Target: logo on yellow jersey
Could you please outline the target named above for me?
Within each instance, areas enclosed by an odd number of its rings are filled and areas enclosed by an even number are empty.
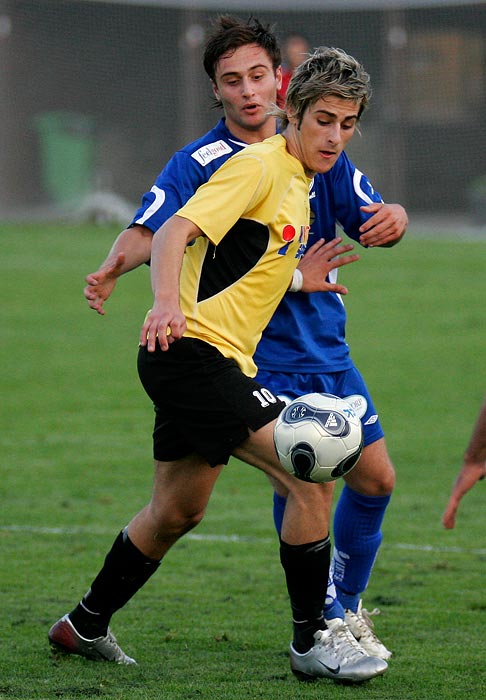
[[[296,236],[296,230],[294,226],[290,224],[284,226],[282,233],[282,237],[286,244],[280,248],[278,252],[279,255],[286,255],[290,245],[294,240]],[[299,240],[299,245],[294,258],[300,259],[304,254],[308,242],[310,226],[300,226]]]

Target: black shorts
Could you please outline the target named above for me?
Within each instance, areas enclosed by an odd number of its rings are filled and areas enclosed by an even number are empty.
[[[155,408],[155,423],[153,437],[154,460],[163,461],[174,461],[195,452],[205,458],[211,466],[226,464],[235,447],[245,440],[249,434],[248,428],[255,431],[275,419],[286,404],[254,380],[243,374],[236,362],[223,356],[217,348],[201,340],[190,338],[183,338],[170,345],[168,351],[163,351],[157,346],[156,352],[148,352],[146,348],[140,346],[138,358],[138,370],[141,381]]]

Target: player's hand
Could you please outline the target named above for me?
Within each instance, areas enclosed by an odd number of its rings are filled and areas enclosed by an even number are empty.
[[[162,351],[166,351],[170,344],[182,337],[187,327],[185,317],[177,304],[163,303],[159,302],[149,313],[142,327],[140,335],[140,345],[146,347],[149,352],[154,352],[158,343]]]
[[[319,240],[309,248],[299,263],[298,268],[302,273],[303,277],[303,282],[302,291],[306,292],[325,291],[329,291],[347,295],[348,289],[342,285],[330,282],[325,279],[332,270],[359,260],[359,255],[344,255],[342,254],[353,250],[353,244],[347,244],[341,245],[342,241],[342,237],[337,237],[326,243],[323,238]]]
[[[120,275],[125,259],[124,253],[119,253],[113,263],[108,267],[89,274],[85,279],[87,285],[84,289],[84,295],[90,307],[101,315],[105,315],[104,303],[110,296]]]
[[[456,517],[460,502],[462,498],[477,482],[486,476],[486,464],[483,462],[465,462],[453,487],[451,495],[442,518],[442,523],[446,529],[453,529],[456,522]]]
[[[374,203],[360,207],[361,211],[373,214],[360,228],[361,235],[359,240],[362,245],[367,247],[392,246],[399,242],[405,233],[408,222],[408,217],[404,208],[399,204]]]

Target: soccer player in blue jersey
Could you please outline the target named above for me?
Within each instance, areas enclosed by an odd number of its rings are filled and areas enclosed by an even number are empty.
[[[335,584],[329,586],[326,619],[330,621],[345,619],[368,653],[388,657],[390,652],[376,638],[369,619],[361,604],[361,594],[366,587],[381,539],[381,523],[394,483],[394,471],[387,452],[377,413],[365,385],[351,359],[345,339],[345,311],[341,297],[347,290],[337,283],[335,271],[331,267],[332,250],[326,247],[336,241],[336,223],[340,224],[348,236],[366,246],[390,246],[401,240],[408,218],[399,204],[385,204],[366,178],[349,160],[343,151],[329,172],[315,177],[309,200],[314,218],[309,240],[328,241],[326,246],[311,247],[299,265],[303,278],[297,272],[293,285],[264,334],[256,355],[259,374],[275,393],[289,398],[311,391],[325,391],[352,398],[355,407],[361,410],[365,436],[365,447],[358,466],[350,473],[336,510],[334,525],[335,540],[334,567]],[[101,314],[119,276],[149,259],[153,233],[235,152],[276,132],[276,121],[268,113],[281,81],[280,58],[273,35],[253,20],[245,27],[235,19],[225,18],[208,42],[204,63],[212,82],[215,96],[224,109],[225,117],[206,135],[176,153],[157,179],[151,191],[146,194],[131,226],[120,234],[106,259],[97,272],[88,275],[85,295],[90,306]],[[329,485],[310,497],[321,499],[314,505],[330,513],[333,487]],[[280,487],[275,497],[275,521],[280,532],[286,493]],[[238,60],[228,72],[219,70],[218,59],[231,49]],[[329,259],[329,278],[322,280],[322,267],[312,265],[318,254]],[[253,44],[261,48],[256,60],[244,61],[242,49]],[[338,128],[334,114],[325,116],[332,128]],[[342,636],[342,626],[336,634]]]

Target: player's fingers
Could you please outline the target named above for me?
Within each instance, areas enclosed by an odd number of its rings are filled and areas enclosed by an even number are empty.
[[[171,339],[170,342],[180,339],[183,335],[187,327],[185,316],[181,315],[182,316],[176,316],[171,320],[170,325],[168,329],[168,337]]]
[[[340,284],[336,284],[326,283],[326,287],[321,291],[326,291],[336,293],[342,295],[348,295],[348,288]]]
[[[323,245],[321,253],[322,252],[334,251],[339,247],[343,240],[342,237],[337,237],[327,242]],[[345,244],[352,247],[351,248],[353,247],[352,244]],[[347,246],[342,246],[345,247]]]
[[[104,314],[104,310],[102,310],[102,300],[100,300],[100,298],[96,296],[91,296],[93,297],[86,297],[88,304],[89,307],[99,313]]]
[[[84,295],[88,303],[96,302],[99,300],[103,300],[103,298],[94,288],[90,287],[84,289]]]
[[[308,252],[314,251],[312,252],[314,252],[326,245],[326,243],[325,239],[321,238],[320,238],[308,248]]]
[[[369,213],[370,212],[375,212],[380,210],[381,209],[385,206],[383,202],[371,202],[371,203],[364,205],[360,206],[361,211]]]
[[[155,350],[158,332],[159,322],[149,317],[142,326],[140,334],[140,345],[147,348],[151,353]],[[165,337],[165,333],[163,337]]]
[[[343,254],[344,253],[352,251],[355,247],[351,244],[344,244],[346,245],[341,245],[336,247],[333,251],[328,251],[332,254],[329,257],[329,259],[333,259],[337,256],[339,256]]]
[[[96,298],[96,294],[91,286],[87,286],[83,289],[83,293],[88,302]]]
[[[384,234],[390,233],[394,230],[394,225],[388,220],[373,217],[364,224],[359,229],[362,234],[368,235],[368,237],[380,236]]]
[[[303,259],[307,258],[307,263],[314,262],[319,265],[326,264],[331,264],[334,259],[343,254],[352,251],[355,247],[351,244],[339,245],[333,244],[332,247],[329,243],[317,250],[313,252],[312,255],[306,255]]]
[[[320,239],[307,248],[306,252],[304,257],[308,260],[313,259],[322,249],[325,243],[324,239]]]
[[[383,230],[377,227],[366,233],[361,235],[359,240],[362,245],[370,247],[385,244],[399,238],[399,232],[386,226]]]
[[[103,306],[104,300],[102,297],[98,297],[92,307],[98,314],[102,315],[106,314]]]
[[[455,527],[456,515],[455,511],[453,512],[446,511],[443,516],[442,522],[444,527],[447,529],[452,529]]]
[[[336,255],[336,251],[339,247],[343,239],[340,237],[335,238],[330,241],[326,242],[325,239],[320,239],[309,248],[306,254],[307,257],[314,255],[314,256],[325,257],[329,259],[335,255]],[[346,248],[346,250],[354,248],[350,243]],[[343,250],[345,247],[343,245]]]
[[[343,256],[335,258],[331,261],[330,260],[331,269],[337,268],[357,261],[361,258],[357,253],[353,255]]]
[[[166,332],[164,337],[162,338],[160,334],[158,334],[159,342],[161,349],[166,350],[172,344],[181,338],[183,334],[183,331],[181,325],[175,321],[170,324],[170,326],[166,326]],[[184,328],[185,330],[185,324],[183,324]]]

